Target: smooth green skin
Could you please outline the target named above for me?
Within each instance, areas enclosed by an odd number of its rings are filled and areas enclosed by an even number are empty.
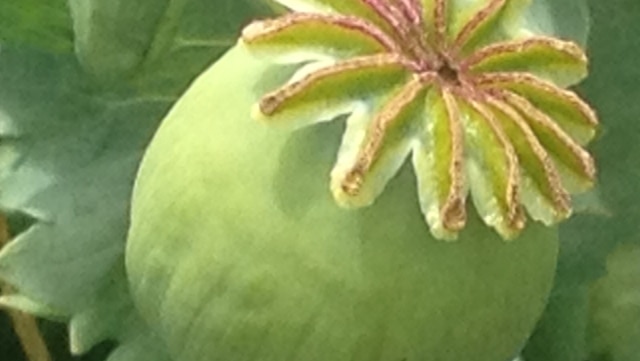
[[[413,173],[407,165],[373,206],[359,210],[343,210],[334,203],[329,190],[329,175],[344,125],[341,120],[305,128],[294,133],[250,119],[250,108],[261,93],[282,81],[282,72],[273,70],[236,47],[206,72],[192,86],[166,118],[146,154],[135,189],[126,259],[131,288],[137,305],[144,317],[166,342],[175,360],[206,361],[421,361],[503,361],[517,354],[543,309],[554,276],[557,248],[557,230],[532,223],[514,242],[505,242],[473,216],[456,243],[432,239],[419,209]]]

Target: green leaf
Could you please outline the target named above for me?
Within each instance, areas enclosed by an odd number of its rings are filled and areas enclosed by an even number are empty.
[[[26,41],[27,32],[18,26],[12,43],[6,43],[0,56],[0,158],[0,207],[18,214],[26,214],[34,224],[14,226],[25,230],[0,252],[0,277],[15,286],[20,293],[4,298],[4,302],[16,307],[70,321],[72,351],[82,354],[104,340],[118,341],[119,345],[109,360],[126,361],[167,359],[161,343],[139,318],[127,292],[123,261],[124,242],[128,223],[129,196],[140,157],[163,115],[192,79],[230,45],[234,42],[240,27],[247,19],[268,12],[268,7],[260,2],[188,0],[180,11],[171,12],[170,31],[159,24],[146,34],[132,34],[135,41],[120,43],[115,40],[133,20],[124,16],[91,23],[92,17],[113,14],[123,10],[120,3],[93,1],[75,5],[74,16],[78,55],[108,49],[115,43],[122,54],[146,49],[131,71],[122,72],[108,62],[88,67],[86,59],[79,63],[74,54],[55,52],[49,48],[36,49]],[[136,19],[142,23],[158,16],[158,12],[137,1]],[[49,7],[38,3],[34,9],[45,12]],[[48,24],[40,21],[38,31],[46,31]],[[89,11],[78,11],[78,6],[89,6]],[[0,16],[0,30],[5,26]]]
[[[535,0],[530,2],[532,10],[530,16],[526,17],[529,28],[536,29],[543,33],[550,34],[555,34],[561,38],[575,41],[582,46],[586,46],[591,24],[589,13],[589,6],[587,0],[571,0],[555,1],[549,0],[539,1]]]
[[[67,0],[49,0],[44,2],[40,0],[8,0],[0,2],[0,44],[21,44],[57,52],[70,52],[73,48],[73,35],[70,16],[67,10]]]
[[[126,279],[123,273],[124,268],[121,264],[114,273],[110,275],[110,280],[104,289],[94,295],[94,307],[89,307],[82,311],[75,313],[69,322],[71,352],[76,355],[85,353],[105,339],[116,340],[121,344],[107,360],[111,361],[139,361],[150,360],[159,361],[170,360],[162,342],[156,337],[155,333],[150,331],[133,306]]]
[[[4,171],[0,201],[4,207],[26,211],[37,220],[35,224],[19,235],[2,250],[0,257],[0,275],[8,282],[16,286],[22,295],[32,301],[34,309],[53,309],[65,317],[103,307],[109,298],[95,298],[111,281],[111,273],[122,267],[118,262],[122,257],[127,221],[127,210],[130,187],[140,155],[168,104],[141,99],[106,99],[89,87],[69,56],[55,56],[10,48],[0,58],[0,79],[2,84],[13,84],[12,88],[0,88],[0,107],[9,118],[2,128],[13,130],[5,135],[14,139],[3,148],[3,154],[11,154],[14,159]]]
[[[116,0],[69,0],[70,11],[73,16],[76,50],[80,61],[90,73],[100,78],[111,79],[128,75],[138,67],[147,56],[152,56],[157,52],[163,52],[175,33],[176,23],[180,18],[180,13],[185,2],[184,0],[138,1]]]
[[[135,1],[119,0],[69,0],[74,22],[76,49],[79,59],[88,72],[102,81],[133,81],[139,86],[146,86],[151,89],[165,90],[167,84],[173,85],[185,77],[194,76],[189,72],[197,65],[203,70],[205,65],[234,43],[240,28],[249,16],[267,13],[270,7],[260,1],[163,0],[159,2],[154,0]]]

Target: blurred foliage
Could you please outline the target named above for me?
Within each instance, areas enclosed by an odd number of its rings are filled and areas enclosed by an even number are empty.
[[[592,340],[589,335],[611,332],[587,321],[595,306],[590,303],[589,288],[592,283],[606,274],[606,257],[619,244],[640,243],[640,179],[640,91],[640,69],[637,65],[637,59],[640,54],[640,2],[633,0],[598,1],[590,0],[591,28],[588,47],[591,64],[591,74],[580,90],[598,112],[602,124],[600,137],[592,147],[599,166],[599,192],[609,211],[609,216],[594,214],[579,214],[561,227],[561,254],[556,284],[547,310],[524,355],[528,361],[570,361],[575,360],[624,361],[603,350],[589,356]],[[620,329],[637,327],[640,320],[619,318]],[[626,347],[633,347],[634,360],[640,360],[640,339],[636,339]],[[640,275],[636,274],[627,284],[640,290]],[[626,296],[621,293],[607,295],[613,298]],[[634,261],[640,264],[640,258]]]
[[[28,44],[55,52],[67,52],[73,49],[73,34],[66,0],[6,0],[0,2],[0,44],[12,44],[17,45]]]
[[[589,339],[589,347],[593,355],[605,360],[626,361],[638,360],[640,349],[638,342],[640,338],[640,277],[640,244],[624,244],[617,248],[607,259],[607,275],[593,284],[590,290]]]
[[[104,340],[121,341],[124,346],[108,360],[134,360],[145,343],[145,326],[136,319],[123,286],[121,256],[129,194],[137,163],[159,120],[191,80],[233,43],[241,26],[249,19],[274,10],[257,0],[143,0],[137,2],[102,0],[2,0],[0,8],[0,206],[13,212],[12,227],[25,231],[1,254],[0,275],[18,286],[29,298],[5,298],[3,302],[71,322],[71,340],[66,325],[42,321],[41,325],[56,361],[70,360],[69,343],[78,354],[100,344],[80,360],[104,360],[114,345]],[[640,3],[636,0],[588,1],[592,26],[588,42],[592,75],[578,90],[596,107],[602,122],[602,133],[592,148],[600,168],[598,196],[604,200],[606,211],[580,213],[561,227],[562,247],[556,285],[546,312],[524,353],[526,361],[640,361],[637,309],[640,274],[636,271],[624,272],[619,264],[638,264],[637,246],[640,242],[640,69],[637,60],[640,55]],[[568,36],[582,32],[587,9],[584,0],[565,0],[554,3],[552,14],[561,34]],[[23,355],[4,315],[0,315],[0,359],[20,361]],[[155,361],[162,356],[143,355]]]
[[[44,323],[43,329],[57,360],[69,359],[69,352],[83,354],[105,341],[118,341],[118,346],[109,356],[109,361],[142,360],[160,361],[165,358],[162,347],[137,316],[128,295],[122,258],[127,222],[128,199],[138,162],[160,119],[193,78],[235,42],[239,30],[249,17],[269,12],[270,8],[260,2],[246,1],[175,0],[160,2],[152,0],[135,2],[102,0],[66,1],[11,0],[0,5],[1,52],[0,59],[0,206],[11,214],[11,229],[23,231],[1,252],[0,273],[3,279],[17,287],[20,293],[3,297],[0,303],[66,322],[67,326]],[[133,62],[122,61],[114,71],[109,61],[102,61],[111,51],[135,55]],[[134,29],[141,30],[144,34],[123,40],[123,36]],[[104,349],[88,359],[105,360]],[[137,24],[138,19],[149,20],[147,24]],[[95,42],[110,45],[104,49]],[[22,359],[15,353],[11,360]]]

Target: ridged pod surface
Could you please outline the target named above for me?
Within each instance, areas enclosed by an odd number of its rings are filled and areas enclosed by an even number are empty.
[[[421,215],[413,169],[405,165],[371,206],[350,211],[337,206],[327,185],[345,123],[338,121],[292,131],[267,126],[250,118],[250,109],[262,95],[282,82],[283,74],[237,46],[198,78],[165,119],[146,154],[135,187],[126,260],[131,289],[138,309],[167,344],[174,360],[207,361],[455,361],[501,361],[517,355],[543,309],[553,279],[557,252],[557,229],[531,222],[514,241],[507,242],[480,220],[470,206],[468,222],[454,243],[435,239]]]

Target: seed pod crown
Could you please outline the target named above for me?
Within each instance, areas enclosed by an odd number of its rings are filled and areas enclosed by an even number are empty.
[[[413,165],[421,209],[432,233],[440,239],[453,239],[466,223],[468,194],[484,222],[506,239],[515,238],[526,225],[527,217],[551,225],[568,217],[571,212],[571,193],[583,191],[592,186],[596,173],[593,159],[583,147],[593,138],[598,121],[592,109],[567,87],[579,82],[587,73],[587,59],[582,49],[574,42],[532,33],[518,27],[521,15],[527,8],[527,2],[519,0],[478,0],[474,1],[438,0],[277,0],[293,11],[277,18],[255,21],[242,30],[242,44],[258,56],[270,56],[277,62],[303,64],[289,82],[263,96],[256,107],[255,116],[269,123],[289,123],[301,127],[349,113],[336,164],[331,172],[330,188],[337,203],[347,207],[360,207],[372,204],[409,156]]]

